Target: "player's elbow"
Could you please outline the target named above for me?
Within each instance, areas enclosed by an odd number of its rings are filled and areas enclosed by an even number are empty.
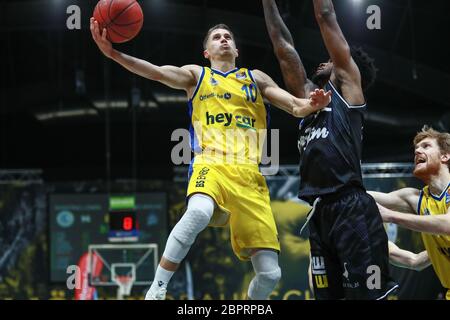
[[[147,70],[146,74],[146,78],[153,81],[163,81],[164,75],[164,74],[160,69],[160,68],[153,68],[149,70]]]
[[[346,42],[342,44],[341,48],[342,56],[346,58],[344,61],[348,63],[351,58],[351,49],[348,43],[345,41]]]
[[[416,271],[420,271],[422,270],[422,266],[420,265],[419,256],[418,254],[409,253],[411,254],[406,257],[405,256],[402,262],[403,266],[407,268],[408,269]]]
[[[428,267],[429,265],[429,263],[422,262],[419,255],[416,255],[416,256],[412,262],[411,263],[411,267],[409,268],[418,272],[422,271]]]

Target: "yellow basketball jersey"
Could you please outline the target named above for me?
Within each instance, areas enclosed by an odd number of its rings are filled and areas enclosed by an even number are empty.
[[[204,67],[196,89],[189,103],[189,110],[192,123],[191,128],[191,146],[196,156],[195,163],[199,162],[199,158],[208,159],[222,159],[228,163],[246,163],[259,164],[261,157],[261,153],[268,124],[268,114],[261,95],[254,80],[250,70],[243,68],[233,70],[225,73],[206,67]]]
[[[445,288],[450,289],[450,236],[427,234],[429,233],[422,233],[422,238],[434,269],[441,283]],[[420,215],[435,215],[446,214],[448,209],[450,206],[450,183],[447,188],[438,196],[432,194],[427,186],[421,191],[418,206],[418,211]]]

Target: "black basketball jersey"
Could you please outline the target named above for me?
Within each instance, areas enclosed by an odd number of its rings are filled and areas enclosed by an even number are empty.
[[[352,106],[347,103],[329,80],[324,89],[332,91],[332,101],[328,106],[319,112],[302,119],[299,126],[300,132],[298,146],[300,153],[300,180],[299,197],[308,200],[319,196],[336,192],[345,186],[363,186],[361,168],[362,133],[364,116],[366,105]]]

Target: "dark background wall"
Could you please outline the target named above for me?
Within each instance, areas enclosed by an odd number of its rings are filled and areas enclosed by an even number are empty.
[[[4,1],[0,2],[0,33],[2,40],[0,55],[0,168],[43,168],[46,179],[53,180],[80,178],[105,178],[106,172],[105,96],[111,100],[110,124],[111,176],[125,178],[133,176],[133,163],[138,178],[166,178],[172,175],[170,151],[174,144],[169,138],[174,129],[188,127],[189,121],[184,94],[136,76],[103,57],[91,39],[88,23],[96,1],[85,0],[69,1]],[[412,161],[411,137],[426,123],[442,130],[449,129],[450,68],[448,47],[442,43],[442,38],[449,30],[447,13],[450,5],[447,1],[399,1],[374,0],[370,2],[335,1],[336,12],[344,33],[351,44],[362,46],[375,60],[379,70],[377,82],[367,96],[369,107],[365,129],[363,161]],[[144,28],[135,40],[115,48],[157,64],[209,64],[202,57],[202,40],[207,29],[216,23],[225,22],[234,30],[241,55],[237,62],[239,66],[262,69],[283,85],[279,69],[265,28],[261,1],[193,1],[173,0],[165,1],[148,0],[140,1],[145,17]],[[328,59],[313,14],[312,1],[278,1],[280,9],[295,39],[297,48],[309,74],[321,62]],[[272,128],[281,128],[281,163],[288,164],[297,163],[297,120],[275,109],[272,115]],[[81,30],[68,30],[66,26],[66,8],[73,3],[81,8]],[[366,25],[366,9],[372,3],[381,8],[381,30],[367,30]],[[136,121],[133,123],[132,92],[139,92],[138,107],[134,108]]]

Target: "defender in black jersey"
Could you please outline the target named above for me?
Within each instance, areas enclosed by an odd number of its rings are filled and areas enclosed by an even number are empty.
[[[389,277],[388,250],[388,241],[379,211],[373,198],[367,194],[363,186],[360,162],[362,144],[363,116],[366,106],[363,92],[375,81],[376,70],[372,60],[360,49],[350,48],[339,27],[331,0],[314,0],[314,10],[325,45],[330,55],[330,60],[320,65],[310,81],[307,76],[298,54],[294,47],[292,38],[281,18],[274,0],[263,0],[266,23],[288,90],[298,97],[305,97],[307,93],[318,87],[332,91],[332,101],[328,107],[303,119],[299,125],[300,135],[298,145],[300,153],[300,184],[299,197],[314,206],[308,218],[309,220],[312,271],[315,295],[317,299],[383,299],[398,286]]]

